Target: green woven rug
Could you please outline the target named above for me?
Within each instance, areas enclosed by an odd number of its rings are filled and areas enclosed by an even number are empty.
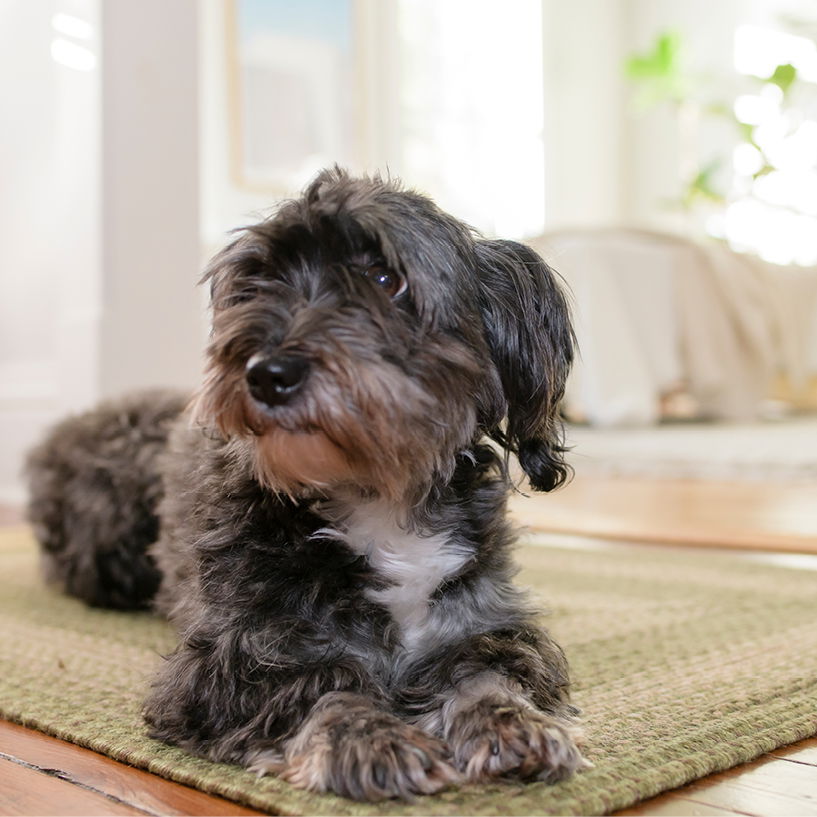
[[[43,587],[38,575],[35,550],[27,530],[20,528],[0,533],[0,715],[169,778],[273,813],[326,815],[418,814],[600,814],[624,807],[707,774],[737,765],[778,747],[817,734],[817,572],[766,566],[723,554],[622,547],[594,550],[542,546],[533,538],[520,552],[521,582],[530,584],[551,607],[548,625],[567,651],[575,680],[575,698],[586,714],[587,754],[596,767],[560,785],[502,783],[460,789],[410,804],[390,802],[372,806],[298,791],[274,778],[259,779],[235,767],[206,762],[146,738],[138,712],[150,671],[174,642],[167,624],[150,615],[94,611]]]

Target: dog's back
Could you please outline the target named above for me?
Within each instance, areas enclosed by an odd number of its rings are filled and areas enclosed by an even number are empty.
[[[122,609],[147,608],[159,585],[160,575],[146,548],[157,539],[159,522],[155,511],[163,490],[157,462],[166,445],[171,426],[185,408],[188,396],[174,392],[153,390],[105,403],[90,411],[59,422],[30,454],[26,466],[29,484],[29,517],[40,543],[46,577],[69,593],[92,605]]]

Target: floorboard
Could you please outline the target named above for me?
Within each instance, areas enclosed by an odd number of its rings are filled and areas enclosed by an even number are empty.
[[[63,778],[53,772],[30,767],[0,755],[0,814],[17,815],[140,815],[157,813],[137,808],[101,791],[88,789]]]
[[[11,723],[0,721],[0,755],[35,774],[43,774],[52,790],[59,783],[59,790],[72,799],[76,796],[75,787],[80,791],[102,792],[114,803],[122,803],[137,811],[115,812],[110,813],[141,813],[171,815],[254,815],[262,813],[234,803],[164,779],[78,746]],[[22,798],[17,804],[22,810],[4,811],[0,805],[0,813],[13,814],[64,813],[58,811],[44,812],[40,808],[49,803],[54,807],[59,800],[30,802]],[[0,790],[15,790],[15,778],[7,779],[10,769],[0,765]],[[28,775],[19,782],[43,784],[42,779]]]
[[[817,813],[817,767],[810,763],[799,761],[800,756],[808,756],[817,745],[817,741],[813,739],[738,768],[700,780],[629,809],[621,811],[619,815],[673,815],[685,812],[678,811],[679,803],[696,803],[701,808],[717,809],[712,812],[698,811],[694,813],[716,813],[747,814],[756,817],[776,817],[786,815],[799,815],[803,817],[814,817]]]
[[[726,483],[683,480],[583,477],[550,494],[529,496],[518,494],[511,499],[511,511],[522,523],[537,529],[586,536],[632,541],[749,550],[817,553],[817,505],[813,484],[765,485],[757,483]]]

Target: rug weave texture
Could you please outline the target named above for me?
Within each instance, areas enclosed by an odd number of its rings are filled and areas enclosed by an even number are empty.
[[[355,815],[394,814],[603,814],[754,758],[777,747],[817,734],[817,573],[747,562],[730,555],[640,548],[581,549],[544,546],[531,536],[517,555],[523,569],[519,578],[551,612],[545,623],[565,648],[573,670],[575,701],[583,708],[587,735],[586,753],[595,767],[560,785],[505,783],[465,787],[410,803],[387,802],[371,805],[301,792],[274,778],[260,779],[236,767],[204,761],[147,738],[138,710],[152,671],[175,643],[169,625],[152,615],[92,610],[43,586],[38,574],[35,548],[26,528],[0,533],[0,716],[68,740],[171,779],[278,814]]]

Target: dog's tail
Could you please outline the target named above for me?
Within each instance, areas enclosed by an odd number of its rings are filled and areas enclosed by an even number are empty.
[[[184,409],[188,396],[164,391],[152,391],[105,403],[86,413],[63,420],[51,430],[44,441],[30,453],[25,466],[30,488],[28,514],[41,548],[45,577],[90,605],[123,609],[147,608],[159,585],[160,574],[147,548],[157,539],[159,530],[157,506],[162,494],[159,460],[166,447],[171,426]]]

